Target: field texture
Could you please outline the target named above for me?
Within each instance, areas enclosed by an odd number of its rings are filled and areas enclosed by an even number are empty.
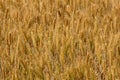
[[[120,80],[120,0],[0,0],[0,80]]]

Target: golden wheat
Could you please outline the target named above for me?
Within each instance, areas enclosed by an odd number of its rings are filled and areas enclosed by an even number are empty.
[[[120,80],[120,0],[0,0],[0,80]]]

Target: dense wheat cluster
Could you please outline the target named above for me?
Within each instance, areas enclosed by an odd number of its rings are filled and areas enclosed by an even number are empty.
[[[120,0],[0,0],[0,80],[120,80]]]

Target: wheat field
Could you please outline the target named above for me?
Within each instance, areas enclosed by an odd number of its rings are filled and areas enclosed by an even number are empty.
[[[0,80],[120,80],[120,0],[0,0]]]

